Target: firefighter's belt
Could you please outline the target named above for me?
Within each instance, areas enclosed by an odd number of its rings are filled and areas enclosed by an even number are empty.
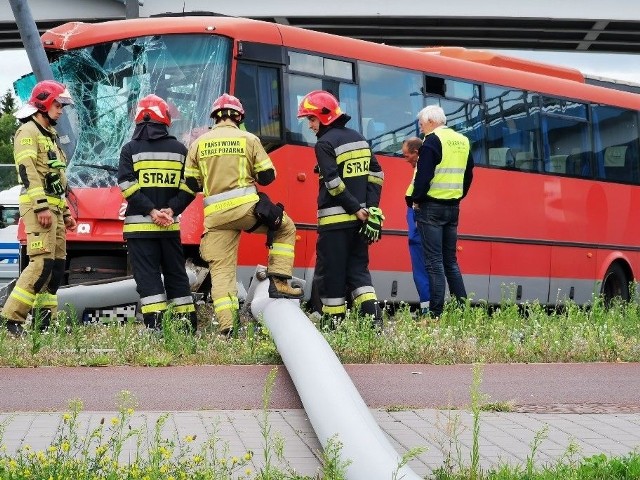
[[[204,200],[204,215],[207,216],[213,213],[233,208],[244,204],[257,202],[259,199],[255,186],[251,186],[251,187],[239,188],[206,197]]]

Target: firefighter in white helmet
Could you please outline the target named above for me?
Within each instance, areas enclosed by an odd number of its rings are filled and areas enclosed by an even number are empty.
[[[150,329],[160,329],[164,313],[171,304],[177,317],[187,318],[191,331],[195,332],[197,328],[197,318],[190,288],[180,236],[179,217],[196,195],[184,182],[184,171],[187,148],[168,132],[172,119],[169,104],[159,96],[151,94],[139,100],[134,120],[136,124],[131,140],[122,147],[119,161],[118,184],[127,203],[123,228],[123,235],[127,242],[128,254],[139,295],[144,324]]]
[[[214,127],[193,142],[189,150],[185,172],[187,185],[193,189],[202,189],[204,193],[204,221],[205,233],[200,244],[200,255],[209,265],[212,283],[212,298],[219,331],[223,336],[231,333],[239,307],[236,283],[237,258],[241,231],[267,234],[267,243],[269,250],[267,274],[269,278],[269,295],[273,298],[303,298],[302,289],[289,284],[293,268],[296,231],[294,223],[286,214],[281,204],[273,204],[265,194],[257,191],[256,184],[265,186],[273,182],[276,176],[275,168],[257,136],[239,128],[245,113],[241,102],[235,97],[225,93],[213,102],[211,116],[214,120]]]
[[[57,311],[57,291],[64,275],[66,259],[66,230],[76,230],[76,221],[69,211],[65,198],[67,183],[65,174],[66,158],[59,144],[58,134],[54,128],[65,106],[74,103],[65,85],[52,80],[38,82],[33,89],[29,101],[14,114],[22,123],[14,136],[14,155],[19,181],[23,188],[19,198],[20,214],[24,222],[27,239],[28,266],[24,269],[3,308],[1,315],[9,332],[15,335],[21,335],[29,312],[33,311],[33,319],[42,330],[47,327],[51,318]]]

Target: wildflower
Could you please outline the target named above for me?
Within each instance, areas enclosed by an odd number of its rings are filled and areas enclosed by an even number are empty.
[[[190,443],[194,441],[196,437],[195,435],[188,435],[184,438],[185,442]]]
[[[202,462],[203,458],[201,456],[197,455],[196,454],[193,458],[193,460],[194,464],[198,464]]]
[[[234,456],[231,459],[232,464],[235,465],[239,461],[238,457]]]
[[[245,453],[243,458],[247,461],[251,460],[252,456],[252,452],[249,451]]]
[[[171,455],[171,450],[163,446],[162,446],[158,448],[158,452],[162,455],[162,457],[166,459],[170,457]]]
[[[128,415],[132,415],[134,412],[135,411],[131,408],[128,408],[126,411],[126,412]]]
[[[66,441],[61,444],[61,448],[63,452],[68,452],[70,448],[70,446],[69,442]]]
[[[111,424],[114,426],[118,425],[120,421],[117,417],[112,417],[111,420]]]
[[[63,420],[65,423],[70,420],[71,416],[69,413],[64,413],[62,416]]]
[[[252,470],[249,468],[247,468],[245,471],[245,475],[249,476],[250,474],[251,476]]]

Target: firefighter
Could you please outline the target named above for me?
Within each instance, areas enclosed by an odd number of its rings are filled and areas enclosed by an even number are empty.
[[[225,93],[214,101],[210,115],[214,122],[213,128],[196,139],[191,145],[188,156],[186,173],[188,185],[193,189],[204,190],[204,221],[205,233],[200,244],[200,255],[209,265],[212,284],[211,294],[220,334],[225,336],[231,333],[239,306],[236,282],[236,274],[239,240],[242,231],[266,233],[269,252],[267,273],[269,280],[269,295],[273,298],[302,298],[302,288],[290,285],[288,281],[292,276],[296,231],[294,223],[285,213],[281,204],[274,205],[264,193],[257,191],[256,185],[267,186],[275,180],[276,171],[258,137],[240,128],[245,113],[241,102],[235,97]]]
[[[193,333],[197,327],[197,318],[190,288],[180,236],[179,216],[195,197],[195,192],[188,187],[184,180],[184,171],[187,148],[173,136],[169,135],[168,129],[171,124],[171,116],[167,102],[156,95],[148,95],[139,101],[135,115],[136,126],[132,138],[121,150],[118,173],[118,183],[127,204],[123,229],[123,235],[126,240],[130,262],[139,295],[144,324],[150,329],[160,329],[163,315],[171,303],[176,314],[187,318]]]
[[[14,136],[14,154],[19,182],[22,186],[19,201],[20,215],[24,222],[27,239],[26,245],[29,263],[20,275],[15,286],[2,310],[2,316],[10,333],[17,336],[22,335],[28,314],[32,311],[32,321],[42,329],[46,328],[57,311],[57,292],[65,272],[66,254],[66,230],[75,231],[77,222],[70,213],[65,198],[67,183],[65,172],[66,158],[59,144],[59,138],[54,127],[62,114],[64,106],[74,103],[65,85],[52,80],[46,80],[36,84],[27,103],[14,114],[22,123]]]
[[[297,116],[308,119],[309,127],[317,136],[315,151],[317,162],[317,170],[320,174],[318,202],[318,237],[316,251],[316,270],[320,271],[318,287],[324,315],[339,321],[345,316],[347,291],[351,292],[353,304],[363,315],[371,315],[375,326],[382,327],[382,317],[369,270],[369,245],[380,239],[383,216],[379,206],[384,175],[365,138],[358,132],[345,126],[351,117],[341,111],[338,100],[328,92],[317,90],[306,94],[300,103]]]

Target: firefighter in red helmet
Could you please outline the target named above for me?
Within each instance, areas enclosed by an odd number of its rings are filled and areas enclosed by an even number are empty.
[[[237,255],[241,231],[266,233],[269,250],[267,273],[269,280],[269,295],[273,298],[302,298],[302,288],[290,285],[288,281],[292,276],[296,230],[293,221],[285,214],[282,204],[273,204],[265,194],[257,191],[256,184],[266,186],[273,182],[276,176],[275,168],[257,136],[239,128],[245,113],[241,102],[235,97],[225,93],[214,101],[210,115],[214,120],[214,127],[193,142],[189,150],[186,173],[188,185],[194,189],[202,189],[204,193],[204,219],[205,233],[200,244],[200,255],[209,265],[212,283],[212,298],[219,331],[223,335],[231,334],[239,305],[236,282]]]
[[[22,190],[19,199],[20,214],[24,222],[27,239],[28,266],[24,269],[3,308],[1,315],[10,333],[21,336],[28,315],[31,310],[33,322],[43,329],[47,327],[52,317],[57,311],[57,291],[65,271],[66,255],[66,230],[75,230],[76,222],[68,209],[65,197],[67,182],[65,173],[66,158],[59,144],[60,140],[54,127],[62,114],[64,106],[74,103],[64,84],[51,80],[46,80],[36,84],[27,103],[14,114],[22,123],[14,136],[14,157]]]
[[[168,132],[171,122],[170,107],[164,99],[155,95],[148,95],[139,101],[135,115],[136,126],[132,138],[121,150],[118,174],[118,183],[127,204],[123,229],[123,235],[127,242],[128,254],[139,295],[144,324],[149,328],[159,329],[165,312],[171,304],[177,316],[186,318],[191,331],[196,332],[197,319],[188,279],[180,236],[179,216],[195,197],[195,192],[188,188],[184,180],[184,172],[187,148]]]
[[[317,90],[307,94],[300,103],[297,117],[308,119],[309,127],[317,136],[315,151],[319,173],[318,218],[318,237],[316,249],[316,279],[322,304],[322,313],[327,317],[339,321],[345,316],[347,295],[349,291],[354,305],[363,315],[370,315],[375,326],[382,326],[382,317],[368,267],[369,259],[368,246],[380,239],[383,216],[379,206],[384,176],[380,166],[364,137],[358,132],[345,126],[351,117],[342,112],[338,100],[329,92]]]

